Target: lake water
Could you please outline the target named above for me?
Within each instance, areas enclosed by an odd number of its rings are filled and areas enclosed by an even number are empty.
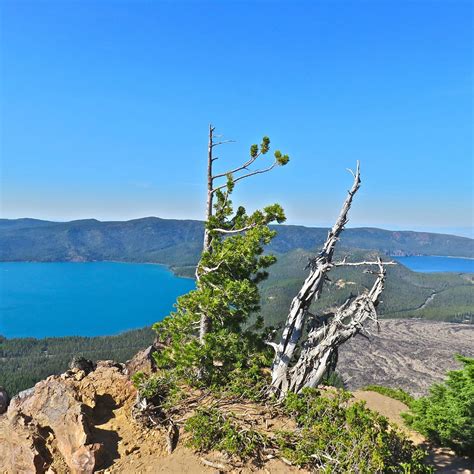
[[[30,263],[0,263],[0,334],[8,338],[19,337],[36,337],[77,335],[90,336],[115,334],[128,329],[143,327],[160,320],[172,310],[176,297],[190,291],[195,285],[193,280],[177,277],[165,267],[157,265],[102,262],[80,263]]]
[[[451,272],[474,273],[474,260],[472,259],[448,257],[426,256],[409,256],[407,257],[392,257],[397,261],[401,263],[410,269],[416,272],[424,272],[428,273],[435,272]]]

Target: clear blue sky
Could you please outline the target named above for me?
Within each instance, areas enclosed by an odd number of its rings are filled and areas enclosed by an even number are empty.
[[[291,155],[289,166],[241,185],[234,199],[252,208],[276,201],[284,204],[290,224],[327,225],[335,218],[351,178],[345,170],[360,159],[364,183],[353,209],[351,226],[368,225],[389,228],[444,230],[465,233],[473,220],[472,51],[472,2],[468,1],[264,1],[244,2],[222,1],[43,1],[1,0],[1,20],[1,209],[3,217],[32,217],[63,220],[80,218],[125,219],[146,216],[202,218],[204,208],[206,137],[208,122],[214,123],[219,131],[238,142],[220,149],[219,165],[225,169],[247,156],[248,146],[266,133],[274,146]]]

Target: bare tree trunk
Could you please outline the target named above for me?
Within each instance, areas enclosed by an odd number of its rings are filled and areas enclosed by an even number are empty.
[[[299,392],[304,388],[317,386],[337,356],[339,346],[362,330],[364,321],[368,318],[377,320],[376,307],[384,287],[385,270],[380,259],[375,262],[358,262],[348,263],[344,262],[332,263],[334,251],[340,235],[348,221],[348,214],[355,194],[360,186],[360,171],[358,162],[352,187],[349,191],[338,218],[335,224],[329,233],[321,253],[309,262],[310,272],[297,296],[293,299],[281,339],[279,344],[270,343],[275,350],[275,356],[272,368],[272,379],[271,390],[282,398],[288,391]],[[335,266],[353,266],[378,265],[377,277],[371,289],[366,291],[355,298],[348,300],[323,322],[313,317],[306,341],[302,344],[298,359],[294,361],[295,350],[299,345],[308,317],[311,303],[319,297],[329,270]]]
[[[385,270],[380,259],[378,265],[379,269],[377,277],[370,291],[365,292],[351,301],[349,300],[336,310],[334,316],[327,325],[313,328],[309,333],[297,362],[288,372],[288,389],[297,393],[306,387],[316,387],[321,381],[328,369],[333,355],[337,352],[340,345],[361,331],[365,319],[377,319],[376,307],[384,287]]]
[[[207,175],[207,190],[206,213],[205,223],[207,223],[212,215],[213,199],[213,144],[213,136],[214,128],[210,123],[209,127],[208,150]],[[203,344],[205,336],[210,330],[210,318],[205,314],[201,314],[199,333],[199,340],[201,344]],[[210,252],[210,235],[207,226],[204,230],[203,252]],[[199,281],[199,264],[196,269],[196,277]]]
[[[213,158],[213,137],[214,127],[211,125],[209,125],[208,151],[207,174],[207,191],[206,212],[206,216],[205,221],[208,221],[212,215],[213,197]],[[208,231],[206,227],[204,234],[203,251],[210,251],[210,237]]]
[[[297,296],[293,299],[281,339],[280,344],[274,347],[276,352],[272,368],[272,386],[275,391],[285,393],[289,387],[288,372],[289,366],[293,358],[294,352],[301,337],[306,320],[309,308],[314,299],[318,298],[322,289],[327,273],[332,266],[332,260],[336,244],[343,229],[348,220],[347,216],[354,196],[360,186],[360,177],[359,162],[354,175],[354,182],[343,205],[339,216],[335,224],[329,233],[321,253],[310,262],[310,272]]]

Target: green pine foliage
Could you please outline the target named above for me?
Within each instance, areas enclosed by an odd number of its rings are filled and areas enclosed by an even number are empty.
[[[185,425],[185,430],[191,434],[188,445],[196,450],[205,452],[212,450],[221,451],[236,457],[243,459],[247,458],[251,456],[257,459],[261,457],[262,450],[269,444],[267,436],[251,428],[242,428],[234,421],[234,417],[231,413],[226,415],[216,408],[203,408],[198,410],[193,416],[188,419]]]
[[[410,405],[411,412],[403,416],[410,426],[424,435],[429,439],[440,445],[450,447],[460,454],[466,454],[474,458],[474,358],[458,356],[457,360],[464,364],[462,369],[448,372],[446,382],[431,386],[430,395],[416,400]]]
[[[350,393],[340,390],[322,396],[316,389],[304,389],[300,395],[289,392],[284,401],[284,411],[297,421],[298,429],[292,432],[284,431],[278,433],[277,441],[281,454],[295,464],[328,473],[345,472],[410,473],[421,473],[434,472],[423,461],[425,454],[421,449],[414,447],[410,440],[384,417],[365,408],[364,402],[349,403]]]
[[[202,254],[197,270],[198,276],[196,289],[177,299],[176,311],[153,326],[159,338],[167,347],[155,355],[158,368],[173,370],[190,383],[212,387],[224,386],[234,379],[240,370],[255,372],[269,364],[271,352],[265,345],[261,318],[257,317],[252,329],[244,327],[250,316],[260,311],[260,297],[258,284],[268,277],[267,269],[277,260],[274,255],[264,253],[264,247],[269,244],[277,233],[268,226],[274,222],[281,223],[286,219],[281,205],[275,204],[249,214],[241,205],[234,211],[231,196],[235,182],[232,175],[228,173],[226,186],[216,191],[213,215],[206,224],[210,237],[210,248]],[[199,320],[204,313],[209,318],[211,327],[202,345],[197,338]],[[269,139],[265,136],[259,149],[263,155],[268,151]],[[258,146],[252,145],[250,153],[254,157],[259,151]],[[283,165],[289,160],[281,156]]]
[[[389,424],[387,419],[369,410],[361,402],[350,403],[350,393],[343,391],[334,391],[334,393],[322,395],[318,390],[306,389],[301,395],[289,393],[283,402],[283,411],[297,422],[297,429],[264,433],[259,431],[259,427],[254,425],[246,426],[243,420],[230,413],[225,413],[217,408],[207,407],[198,409],[194,415],[187,420],[185,428],[190,435],[188,444],[196,450],[204,452],[214,450],[222,451],[234,457],[242,459],[252,456],[257,460],[262,459],[267,449],[295,465],[319,472],[331,473],[346,472],[403,473],[432,473],[432,468],[423,463],[425,454],[421,449],[417,448],[394,426]]]

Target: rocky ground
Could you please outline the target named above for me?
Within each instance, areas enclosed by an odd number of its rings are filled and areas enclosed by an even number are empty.
[[[0,473],[74,473],[168,473],[263,472],[280,473],[305,472],[287,465],[279,459],[271,459],[257,467],[250,462],[237,468],[218,453],[199,455],[185,447],[185,435],[179,442],[174,452],[169,455],[166,435],[163,430],[146,428],[134,422],[132,408],[136,401],[136,391],[130,380],[130,374],[138,370],[150,370],[150,351],[144,351],[127,365],[106,361],[99,362],[96,367],[77,365],[62,375],[52,376],[12,399],[5,414],[0,415]],[[451,356],[457,352],[474,356],[474,327],[452,324],[394,320],[381,322],[381,332],[373,336],[370,344],[364,337],[353,340],[343,350],[340,357],[340,367],[352,388],[375,383],[404,388],[414,394],[425,393],[428,385],[441,379],[446,370],[456,367]],[[406,430],[399,414],[408,408],[400,402],[376,393],[357,390],[354,398],[365,400],[369,408],[379,412]],[[453,452],[428,447],[430,451],[430,459],[437,467],[436,472],[466,474],[473,472],[472,461],[454,456]],[[242,411],[263,429],[281,429],[281,424],[294,422],[274,415],[267,410],[240,402],[228,408],[235,413]],[[407,432],[415,443],[425,444],[425,440],[418,434]]]
[[[146,370],[147,359],[145,350],[139,357],[127,365],[106,361],[99,362],[96,367],[82,369],[76,367],[59,376],[52,376],[40,382],[32,389],[22,392],[11,400],[6,413],[0,416],[0,473],[17,474],[44,473],[48,474],[135,473],[213,473],[224,470],[228,472],[229,460],[219,453],[212,453],[201,456],[186,447],[186,438],[180,439],[177,447],[170,456],[165,432],[158,428],[147,428],[133,419],[133,406],[136,401],[136,391],[130,380],[130,373],[137,368]],[[255,421],[263,424],[268,431],[283,421],[259,407],[240,402],[232,404],[232,411],[236,413],[242,410],[246,417],[255,415]],[[277,459],[268,459],[264,466],[257,468],[251,464],[239,466],[238,472],[244,473],[256,471],[278,473],[305,472],[292,467]],[[291,419],[285,422],[295,424]]]
[[[350,390],[358,389],[370,384],[374,384],[403,389],[415,396],[425,395],[433,383],[442,381],[447,371],[459,368],[459,364],[454,359],[455,353],[474,358],[474,325],[416,320],[380,320],[380,331],[373,325],[369,328],[370,334],[368,339],[360,335],[349,341],[340,349],[338,368]]]

